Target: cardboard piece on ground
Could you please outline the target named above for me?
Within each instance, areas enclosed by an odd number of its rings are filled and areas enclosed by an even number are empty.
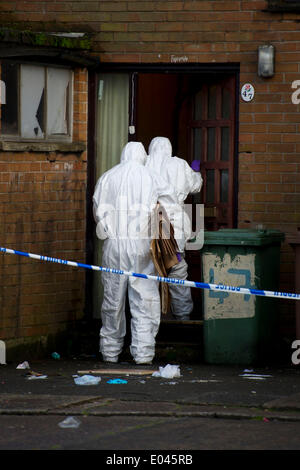
[[[151,375],[156,371],[154,370],[134,369],[97,369],[95,370],[83,370],[77,371],[79,375],[80,374],[105,374],[109,375],[111,374],[122,375],[120,374],[127,375]]]

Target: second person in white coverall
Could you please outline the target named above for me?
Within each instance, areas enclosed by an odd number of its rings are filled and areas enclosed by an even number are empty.
[[[121,155],[121,162],[101,176],[96,185],[93,197],[93,207],[95,219],[97,223],[97,236],[105,240],[103,246],[102,266],[112,268],[150,275],[154,275],[155,271],[150,252],[151,237],[149,233],[150,215],[158,200],[162,205],[176,204],[176,196],[172,189],[163,179],[145,167],[147,155],[143,145],[138,142],[129,142],[124,148]],[[126,330],[125,307],[127,290],[131,316],[131,340],[130,351],[136,363],[141,364],[150,363],[155,355],[155,339],[160,323],[160,302],[159,287],[157,281],[105,272],[102,272],[102,281],[104,288],[104,296],[101,311],[102,326],[100,332],[100,351],[105,362],[117,362],[123,347]]]
[[[192,231],[191,222],[184,210],[184,202],[189,194],[194,194],[200,192],[203,182],[200,172],[199,160],[194,161],[191,168],[185,160],[172,155],[172,146],[170,140],[164,137],[155,137],[151,142],[149,146],[146,167],[160,175],[175,191],[181,212],[176,214],[173,222],[176,240],[179,249],[178,258],[181,261],[169,271],[168,277],[182,279],[187,279],[188,266],[184,258],[185,247],[187,240],[191,237]],[[169,284],[171,300],[171,311],[174,317],[179,320],[189,320],[193,307],[193,302],[190,288]]]

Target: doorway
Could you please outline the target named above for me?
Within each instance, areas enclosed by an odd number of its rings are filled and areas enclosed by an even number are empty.
[[[144,67],[141,71],[136,67],[130,71],[122,69],[117,71],[101,72],[99,84],[104,77],[106,82],[122,72],[122,103],[128,102],[128,112],[123,111],[122,128],[128,128],[128,140],[142,141],[147,152],[151,138],[158,136],[168,137],[172,144],[173,154],[186,160],[189,164],[195,159],[200,160],[203,185],[201,192],[197,195],[188,197],[187,204],[204,204],[204,230],[216,230],[220,228],[233,228],[236,223],[237,201],[237,188],[235,175],[237,170],[236,146],[237,124],[237,98],[238,74],[235,68],[228,70],[224,68],[216,71],[211,67],[205,70],[192,71],[187,68],[183,70],[149,69]],[[201,281],[201,251],[187,250],[186,259],[189,266],[189,280]],[[192,289],[194,309],[191,320],[202,320],[202,289]],[[116,143],[119,139],[118,126],[112,125],[106,120],[105,127],[109,133],[104,141]],[[106,158],[98,151],[96,168]],[[102,169],[107,170],[117,162],[107,161]],[[111,113],[109,119],[116,120],[116,116]],[[121,91],[116,84],[116,96]],[[111,135],[111,129],[115,129],[115,135]],[[126,115],[129,122],[123,123]],[[125,94],[128,86],[128,96]]]
[[[235,203],[235,189],[234,185],[235,163],[235,102],[236,82],[234,74],[222,75],[218,73],[201,74],[159,73],[140,73],[137,77],[135,106],[136,132],[134,138],[144,144],[147,149],[152,138],[156,136],[168,137],[172,144],[173,154],[186,160],[189,164],[195,159],[199,159],[201,163],[201,172],[203,179],[203,187],[200,193],[193,196],[189,196],[186,202],[193,205],[196,211],[196,204],[204,204],[204,230],[216,230],[220,228],[230,228],[234,227]],[[186,259],[189,266],[189,280],[201,281],[201,250],[187,250]],[[198,289],[192,289],[194,308],[191,319],[199,320],[202,316],[202,292]],[[194,211],[193,217],[197,216]]]
[[[236,131],[235,103],[236,81],[233,73],[226,76],[218,74],[170,74],[140,73],[137,77],[137,89],[135,103],[135,132],[134,139],[142,142],[147,150],[151,139],[156,136],[168,137],[172,144],[173,154],[186,160],[189,164],[195,159],[199,159],[201,163],[201,172],[204,182],[201,193],[189,199],[194,203],[203,203],[205,207],[205,230],[216,230],[220,228],[233,227],[235,223],[235,189],[234,185],[235,165],[235,139]]]

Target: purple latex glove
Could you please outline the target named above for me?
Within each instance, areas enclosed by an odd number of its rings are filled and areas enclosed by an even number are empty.
[[[195,171],[198,172],[200,171],[200,160],[193,160],[191,164],[191,168]]]
[[[180,263],[182,260],[180,253],[176,253],[177,258]]]

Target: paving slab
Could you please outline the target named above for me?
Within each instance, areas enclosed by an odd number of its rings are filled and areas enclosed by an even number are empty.
[[[300,412],[300,393],[296,393],[282,398],[269,401],[264,404],[264,407],[271,409],[284,410],[295,410]]]
[[[33,413],[45,414],[52,410],[59,410],[63,408],[67,408],[73,406],[83,405],[90,400],[95,401],[95,400],[100,401],[100,397],[82,396],[81,397],[75,396],[66,396],[43,394],[31,394],[23,395],[18,394],[0,393],[0,414],[10,414],[15,413],[19,414],[32,412]]]

